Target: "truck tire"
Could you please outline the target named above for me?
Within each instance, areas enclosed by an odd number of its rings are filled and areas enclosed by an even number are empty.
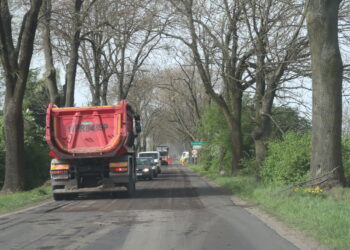
[[[65,195],[63,194],[55,194],[54,192],[53,197],[55,201],[60,201],[65,199]]]

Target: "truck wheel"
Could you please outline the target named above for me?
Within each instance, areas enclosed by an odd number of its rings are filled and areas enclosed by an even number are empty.
[[[64,194],[53,194],[53,197],[55,201],[60,201],[65,199],[65,198]]]

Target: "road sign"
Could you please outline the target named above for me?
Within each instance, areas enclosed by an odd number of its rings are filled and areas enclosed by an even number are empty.
[[[195,148],[191,151],[192,154],[192,158],[197,158],[198,156],[198,152]]]
[[[203,142],[192,142],[191,144],[194,149],[199,149],[203,146]]]

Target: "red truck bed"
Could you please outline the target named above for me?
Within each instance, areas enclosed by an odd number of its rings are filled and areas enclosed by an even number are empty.
[[[50,104],[47,110],[46,121],[46,138],[51,150],[50,154],[56,158],[63,159],[98,157],[111,157],[124,154],[131,150],[130,146],[133,145],[134,135],[134,128],[133,111],[130,105],[127,104],[126,100],[122,100],[118,105],[114,106],[84,107],[80,107],[58,108],[54,105]]]

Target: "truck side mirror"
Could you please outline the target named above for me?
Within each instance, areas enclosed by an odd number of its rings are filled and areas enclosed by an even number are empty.
[[[141,128],[140,116],[139,115],[135,115],[135,125],[136,133],[138,134],[140,133],[142,129]]]

